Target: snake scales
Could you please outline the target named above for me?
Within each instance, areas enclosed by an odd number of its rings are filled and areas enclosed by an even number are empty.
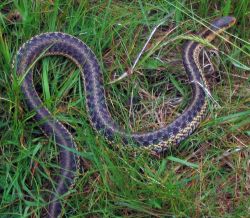
[[[106,102],[103,77],[100,67],[94,53],[90,49],[90,48],[77,38],[67,34],[58,32],[52,32],[38,35],[32,38],[23,45],[18,52],[14,64],[16,68],[17,75],[24,78],[21,85],[22,91],[25,97],[25,102],[30,110],[36,111],[35,120],[41,122],[40,126],[45,135],[49,137],[54,137],[55,141],[59,146],[60,150],[59,158],[61,170],[60,174],[61,176],[56,183],[56,187],[55,194],[51,196],[46,216],[51,217],[58,217],[61,213],[62,205],[58,197],[66,192],[74,185],[79,169],[79,159],[77,155],[69,150],[78,148],[70,132],[65,128],[63,124],[56,120],[43,104],[33,84],[33,77],[32,66],[36,60],[42,56],[58,55],[66,57],[73,61],[79,67],[84,82],[86,102],[90,121],[94,129],[101,133],[110,141],[117,135],[126,143],[132,139],[139,146],[159,152],[166,150],[170,146],[179,143],[190,135],[194,131],[206,114],[207,106],[207,101],[204,89],[200,84],[206,85],[206,81],[201,69],[199,62],[200,51],[204,47],[199,43],[191,40],[187,40],[183,48],[183,64],[192,88],[192,99],[188,106],[181,115],[170,124],[155,131],[139,133],[128,133],[113,120],[109,112]],[[236,19],[232,17],[223,17],[214,21],[209,28],[201,32],[199,36],[209,41],[213,40],[216,35],[233,25]]]

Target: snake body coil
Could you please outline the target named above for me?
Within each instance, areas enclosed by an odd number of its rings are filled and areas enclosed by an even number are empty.
[[[56,217],[60,215],[62,206],[57,197],[67,192],[69,188],[73,185],[79,169],[79,159],[75,153],[70,152],[70,149],[77,149],[73,137],[61,123],[55,119],[43,104],[36,91],[33,82],[33,75],[31,67],[40,56],[59,55],[64,56],[72,60],[80,69],[84,83],[87,106],[90,120],[93,128],[100,132],[107,138],[112,140],[117,134],[125,143],[132,140],[140,146],[152,149],[158,152],[165,150],[173,144],[177,144],[190,135],[199,124],[206,114],[207,104],[205,93],[200,84],[206,84],[199,62],[199,54],[203,46],[197,42],[189,41],[186,42],[183,50],[183,63],[192,87],[192,99],[189,105],[181,115],[169,125],[151,132],[137,133],[128,133],[113,120],[109,112],[106,102],[103,78],[98,62],[93,52],[80,40],[70,35],[58,32],[51,32],[42,34],[34,37],[24,44],[19,50],[16,57],[15,63],[18,75],[24,78],[21,87],[24,94],[26,103],[30,110],[36,111],[35,119],[41,123],[40,127],[45,134],[49,137],[54,137],[55,141],[60,146],[60,157],[61,177],[57,181],[55,193],[51,198],[47,212],[47,217]],[[200,36],[210,41],[214,38],[216,34],[222,31],[235,23],[234,17],[223,17],[213,22],[211,27],[200,33]]]

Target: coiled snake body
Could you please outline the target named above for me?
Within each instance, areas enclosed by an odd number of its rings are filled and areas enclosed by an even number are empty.
[[[40,127],[45,134],[49,137],[54,137],[55,141],[59,146],[60,150],[60,158],[61,176],[58,180],[55,192],[47,209],[47,217],[58,217],[61,213],[62,206],[57,196],[63,195],[74,184],[79,168],[79,160],[76,154],[70,151],[70,149],[77,149],[73,137],[59,121],[55,119],[43,104],[35,89],[33,82],[32,64],[41,56],[58,55],[64,56],[72,60],[80,69],[84,83],[87,106],[90,120],[93,127],[111,141],[117,134],[125,143],[132,140],[141,147],[152,149],[157,152],[165,150],[173,144],[177,144],[187,137],[194,131],[206,114],[207,102],[204,89],[200,84],[206,84],[199,62],[199,55],[203,46],[197,42],[191,41],[186,42],[183,49],[183,63],[190,82],[192,87],[192,99],[185,111],[175,120],[167,126],[151,132],[135,133],[128,133],[113,120],[110,114],[106,103],[103,76],[96,58],[94,54],[87,45],[78,39],[68,34],[57,32],[46,33],[33,37],[20,48],[16,57],[15,64],[17,75],[23,77],[23,81],[21,87],[24,94],[26,103],[30,110],[36,110],[35,119],[41,123]],[[223,17],[213,22],[210,29],[206,29],[198,35],[201,37],[210,41],[218,34],[235,23],[235,18],[231,17]]]

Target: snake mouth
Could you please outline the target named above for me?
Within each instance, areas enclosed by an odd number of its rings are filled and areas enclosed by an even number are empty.
[[[233,26],[236,22],[237,21],[235,17],[229,17],[227,18],[231,21],[229,21],[229,26]]]

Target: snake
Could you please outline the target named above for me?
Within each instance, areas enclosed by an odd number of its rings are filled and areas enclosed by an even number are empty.
[[[39,96],[34,85],[33,78],[33,70],[34,66],[39,59],[46,56],[63,56],[72,61],[79,68],[83,82],[86,105],[91,126],[99,133],[111,142],[118,136],[125,145],[137,145],[137,147],[151,150],[160,153],[167,150],[173,146],[178,144],[192,134],[207,114],[208,108],[208,99],[205,89],[207,85],[206,79],[201,67],[199,56],[204,46],[201,42],[187,38],[182,49],[182,60],[184,68],[191,86],[191,99],[184,111],[173,121],[169,124],[158,129],[146,132],[130,132],[117,123],[112,117],[108,108],[104,86],[104,77],[97,59],[93,51],[82,41],[76,37],[62,32],[47,32],[35,36],[22,45],[15,56],[14,63],[15,72],[21,81],[20,85],[24,100],[28,110],[35,112],[34,119],[39,122],[39,126],[44,134],[48,137],[53,137],[54,141],[59,146],[59,156],[60,174],[59,178],[55,179],[55,189],[49,198],[45,216],[50,218],[61,216],[63,205],[59,198],[70,190],[74,185],[79,174],[80,166],[79,155],[77,155],[78,147],[72,135],[61,122],[52,115],[46,107]],[[226,16],[214,20],[211,25],[199,33],[195,35],[209,42],[213,40],[216,36],[231,26],[236,22],[235,18],[230,16]]]

